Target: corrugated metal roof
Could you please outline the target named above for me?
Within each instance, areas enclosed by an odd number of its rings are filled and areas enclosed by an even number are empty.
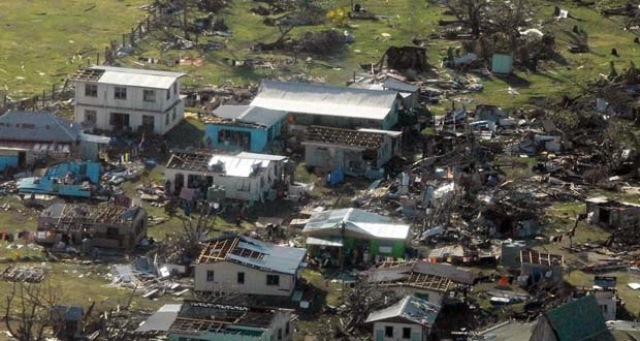
[[[243,264],[255,266],[264,270],[295,275],[304,260],[307,250],[300,248],[295,248],[264,243],[254,239],[240,236],[241,240],[237,247],[259,252],[266,255],[259,259],[247,257],[243,257],[230,253],[227,254],[227,258]]]
[[[160,89],[169,89],[177,79],[187,74],[184,73],[168,72],[166,71],[141,69],[126,68],[103,66],[94,66],[90,69],[105,71],[96,83],[105,84]]]
[[[436,263],[432,263],[422,260],[415,261],[412,271],[418,273],[437,276],[449,279],[454,282],[464,284],[471,285],[475,284],[476,276],[474,273],[460,269],[458,267],[446,264]]]
[[[388,78],[383,82],[382,87],[385,89],[390,90],[407,93],[414,93],[418,91],[420,88],[416,86],[408,83],[403,82],[393,78]]]
[[[559,341],[583,341],[594,340],[603,341],[614,340],[608,329],[595,296],[591,295],[586,296],[550,310],[544,314],[551,325]]]
[[[228,155],[216,155],[212,156],[208,163],[208,168],[211,170],[217,167],[221,167],[224,174],[228,176],[237,177],[249,177],[257,170],[267,168],[271,161],[278,161],[286,159],[286,157],[273,155],[247,153],[243,152],[234,156]]]
[[[314,245],[325,246],[340,247],[344,246],[340,238],[323,238],[307,237],[306,241],[306,245]]]
[[[151,316],[139,326],[136,330],[136,332],[162,331],[164,332],[168,331],[176,319],[181,309],[182,304],[165,304],[155,313]]]
[[[295,83],[289,83],[264,80],[261,85],[259,93],[250,105],[288,112],[309,114],[382,120],[393,110],[397,96],[397,92],[350,88],[315,84]]]
[[[78,125],[60,118],[49,112],[29,112],[15,111],[6,113],[0,117],[0,140],[27,141],[52,142],[64,142],[69,143],[77,141],[81,129]]]
[[[266,271],[290,274],[294,275],[301,266],[308,250],[300,248],[296,248],[265,243],[255,239],[243,236],[237,236],[233,235],[220,238],[210,241],[205,252],[209,251],[216,254],[217,259],[214,261],[228,261]],[[220,254],[219,245],[233,242],[237,244],[232,248]],[[210,261],[201,257],[196,263],[205,263]]]
[[[333,229],[338,230],[342,228],[342,223],[345,223],[345,228],[348,230],[358,234],[365,234],[375,238],[404,240],[409,236],[410,225],[395,222],[390,218],[373,213],[358,209],[349,208],[345,209],[330,210],[314,214],[304,228],[302,232],[307,234],[322,230],[329,230]]]
[[[243,122],[269,127],[284,119],[287,115],[287,113],[282,111],[246,105],[222,105],[214,110],[213,114],[223,119],[236,120]]]
[[[401,318],[408,321],[408,322],[430,327],[433,325],[439,313],[441,308],[440,306],[414,296],[405,296],[402,300],[386,308],[370,313],[365,322],[368,323],[396,318]]]

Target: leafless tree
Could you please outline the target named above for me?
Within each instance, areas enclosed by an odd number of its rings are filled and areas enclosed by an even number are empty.
[[[6,293],[5,321],[5,325],[7,329],[16,340],[23,341],[36,341],[45,340],[47,326],[51,324],[51,309],[58,303],[59,299],[56,288],[52,287],[48,282],[40,283],[32,283],[14,282],[11,287],[10,291]]]
[[[372,285],[363,281],[356,284],[353,289],[348,292],[345,297],[345,304],[346,308],[344,312],[345,318],[340,329],[342,333],[349,335],[357,334],[359,329],[364,328],[364,323],[370,313],[377,310],[384,308],[396,302],[399,298],[395,292],[382,286]]]
[[[465,24],[471,31],[474,38],[478,38],[480,35],[484,18],[487,16],[490,2],[486,0],[447,0],[445,4],[449,12],[457,18],[461,22]]]

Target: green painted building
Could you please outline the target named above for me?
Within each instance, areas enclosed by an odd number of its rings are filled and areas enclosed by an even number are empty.
[[[410,233],[410,225],[399,222],[387,217],[359,209],[349,208],[345,209],[330,210],[314,214],[307,223],[302,231],[307,237],[306,243],[309,247],[334,248],[342,248],[346,258],[366,258],[376,256],[381,256],[399,258],[404,258]]]

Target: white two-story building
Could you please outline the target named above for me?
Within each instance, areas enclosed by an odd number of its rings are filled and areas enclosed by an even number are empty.
[[[74,77],[76,89],[75,98],[75,122],[79,123],[88,128],[93,128],[106,131],[143,131],[163,135],[184,119],[184,96],[180,96],[180,79],[184,73],[102,66],[94,66],[79,71]]]

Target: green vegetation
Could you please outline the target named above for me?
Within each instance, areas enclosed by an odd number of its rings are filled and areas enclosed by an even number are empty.
[[[64,1],[33,0],[29,1],[0,1],[3,27],[0,34],[0,96],[5,90],[10,98],[21,98],[51,90],[53,85],[60,87],[68,74],[73,72],[83,65],[95,62],[97,53],[104,54],[104,49],[111,40],[121,40],[122,34],[127,32],[147,15],[139,6],[150,3],[145,0],[96,1],[90,2],[76,0]]]

